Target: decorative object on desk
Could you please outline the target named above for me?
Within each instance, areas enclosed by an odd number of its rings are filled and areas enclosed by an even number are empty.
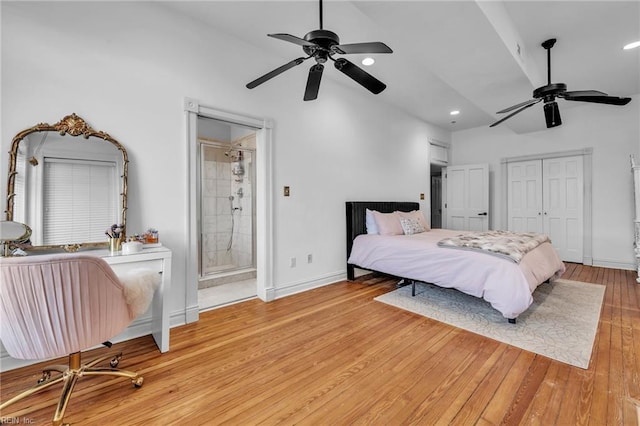
[[[108,239],[109,247],[109,251],[113,254],[121,251],[122,247],[122,238],[118,237],[119,238],[110,238]]]
[[[105,234],[110,238],[120,238],[124,236],[124,225],[114,224],[110,226],[112,227],[106,229]]]
[[[159,243],[159,235],[158,230],[157,230],[153,228],[149,228],[146,233],[145,236],[145,242],[149,244]]]
[[[132,239],[122,244],[122,254],[126,255],[131,254],[137,253],[141,251],[143,247],[143,243],[140,242],[134,239]]]
[[[130,241],[137,241],[143,244],[144,244],[146,240],[146,236],[143,234],[137,234],[137,233],[127,239]]]
[[[121,247],[124,237],[124,229],[123,225],[114,224],[104,232],[108,236],[109,250],[112,254],[121,251]]]

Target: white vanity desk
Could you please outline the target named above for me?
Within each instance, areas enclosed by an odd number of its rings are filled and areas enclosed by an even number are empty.
[[[126,148],[106,132],[94,129],[81,117],[72,112],[53,125],[42,121],[31,127],[21,130],[14,136],[9,153],[9,168],[7,176],[6,209],[2,222],[15,222],[19,224],[31,224],[31,229],[21,235],[36,245],[32,251],[28,251],[28,256],[37,256],[53,252],[65,255],[58,247],[84,241],[102,241],[103,233],[93,234],[88,231],[80,235],[73,234],[73,241],[55,238],[56,244],[45,243],[44,224],[49,223],[46,218],[59,225],[54,231],[61,236],[71,236],[71,232],[76,230],[74,222],[65,220],[71,217],[66,196],[82,205],[87,218],[94,218],[89,225],[92,230],[101,229],[109,222],[117,224],[127,229],[126,224],[129,161]],[[103,258],[113,269],[120,276],[134,269],[149,269],[162,275],[161,283],[154,295],[149,310],[135,319],[127,329],[110,340],[117,342],[151,334],[161,352],[169,351],[169,327],[170,323],[169,300],[171,281],[171,251],[159,244],[147,245],[138,253],[128,254],[111,254],[107,247],[92,249],[90,243],[85,243],[85,247],[79,253]],[[5,371],[35,362],[11,358],[0,343],[0,370]],[[87,177],[99,168],[102,177],[89,185],[88,191],[83,178],[77,178],[74,171],[79,161],[84,165],[82,176]],[[95,203],[90,194],[102,193],[118,201],[105,211],[104,203]],[[44,164],[55,158],[51,163],[56,165],[56,173],[71,179],[53,178],[44,172]],[[57,195],[59,190],[65,196],[44,198],[45,185]],[[82,183],[82,191],[75,191],[76,182]],[[105,165],[113,172],[102,173]],[[94,217],[91,212],[99,213]]]
[[[169,304],[164,298],[170,294],[171,276],[171,259],[172,253],[167,247],[161,247],[144,248],[138,253],[125,255],[118,253],[113,255],[107,250],[89,250],[82,253],[101,257],[109,264],[117,275],[125,273],[134,269],[143,268],[156,271],[162,275],[161,283],[155,293],[149,311],[135,319],[127,329],[112,340],[121,341],[152,334],[160,352],[169,352],[170,319]]]
[[[161,353],[169,351],[170,322],[169,301],[164,299],[170,294],[171,278],[171,262],[172,252],[167,247],[161,247],[144,248],[138,253],[123,255],[119,253],[113,255],[106,249],[83,250],[79,253],[101,257],[110,265],[116,274],[123,274],[134,269],[143,268],[156,271],[162,275],[161,283],[155,293],[150,307],[147,312],[136,318],[127,329],[111,340],[117,342],[152,334]],[[6,371],[41,361],[20,360],[11,358],[2,346],[0,346],[0,371]],[[29,256],[38,256],[30,252]]]

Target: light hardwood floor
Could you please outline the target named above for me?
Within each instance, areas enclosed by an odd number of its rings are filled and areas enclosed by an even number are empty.
[[[211,425],[296,424],[301,425],[512,424],[541,425],[635,425],[638,421],[638,404],[640,400],[640,287],[633,272],[569,264],[564,278],[604,284],[607,288],[592,359],[588,370],[577,368],[373,301],[374,297],[395,288],[395,280],[376,276],[357,282],[342,282],[268,303],[252,300],[201,314],[200,322],[171,329],[171,352],[160,354],[149,336],[113,346],[125,352],[120,367],[140,371],[146,379],[141,389],[134,389],[126,379],[82,378],[72,396],[65,421],[78,425]],[[50,421],[59,388],[31,397],[2,414],[41,424]],[[3,400],[38,380],[41,364],[3,373],[1,396]],[[93,356],[107,351],[100,348],[87,356]]]

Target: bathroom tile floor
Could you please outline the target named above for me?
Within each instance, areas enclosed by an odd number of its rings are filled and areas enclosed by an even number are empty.
[[[256,297],[257,295],[256,278],[233,282],[214,286],[198,290],[198,302],[200,311],[206,311],[218,307],[234,303],[240,301]]]

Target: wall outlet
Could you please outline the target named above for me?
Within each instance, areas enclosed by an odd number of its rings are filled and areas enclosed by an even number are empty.
[[[312,254],[308,254],[307,257],[307,263],[312,263],[313,259],[313,258]]]
[[[425,199],[425,195],[424,193],[420,193],[420,200],[424,200]]]
[[[290,260],[290,267],[292,268],[296,267],[296,258],[294,257],[293,256]]]

